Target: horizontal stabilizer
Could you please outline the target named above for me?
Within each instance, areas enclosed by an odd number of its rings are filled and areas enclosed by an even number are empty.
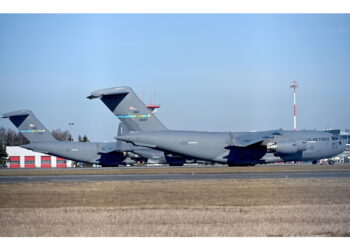
[[[86,97],[89,99],[100,98],[104,96],[111,95],[120,95],[127,94],[129,93],[131,89],[128,87],[113,87],[115,88],[110,88],[99,90],[92,92],[90,96]]]
[[[121,122],[127,130],[132,131],[145,131],[162,130],[166,130],[166,128],[158,119],[147,107],[140,99],[130,87],[116,87],[112,88],[104,89],[92,92],[87,98],[91,99],[98,98],[104,103]]]
[[[27,116],[33,113],[29,110],[20,110],[18,111],[9,112],[4,114],[3,113],[3,118],[9,118],[15,116]]]

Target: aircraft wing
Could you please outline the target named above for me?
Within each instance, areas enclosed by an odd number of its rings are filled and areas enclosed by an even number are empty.
[[[112,142],[107,142],[103,143],[99,143],[97,144],[98,148],[98,152],[101,153],[105,153],[103,154],[114,152],[125,152],[119,147],[118,147],[116,143]]]
[[[233,144],[232,146],[241,147],[246,147],[254,144],[261,143],[266,140],[268,139],[272,139],[277,135],[282,135],[280,134],[282,133],[277,130],[273,130],[275,131],[254,132],[235,133],[231,133],[232,140]]]

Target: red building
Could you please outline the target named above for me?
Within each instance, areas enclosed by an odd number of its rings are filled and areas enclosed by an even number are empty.
[[[69,160],[36,152],[29,150],[16,146],[7,146],[6,150],[9,157],[8,167],[11,168],[61,168],[72,167],[72,162]]]

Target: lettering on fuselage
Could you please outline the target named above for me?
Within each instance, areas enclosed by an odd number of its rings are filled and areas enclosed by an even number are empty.
[[[183,145],[189,145],[198,144],[198,141],[189,141],[185,140],[180,143]]]
[[[311,142],[326,141],[330,141],[330,138],[328,137],[324,137],[322,138],[307,138],[306,140],[307,142]]]
[[[132,115],[128,114],[130,115],[115,115],[119,118],[147,118],[151,116],[150,114],[146,115]]]

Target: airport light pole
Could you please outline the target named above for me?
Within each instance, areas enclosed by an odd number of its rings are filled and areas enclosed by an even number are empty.
[[[294,118],[293,129],[295,130],[297,129],[296,124],[296,89],[299,85],[297,81],[293,80],[295,81],[290,82],[290,88],[293,88],[293,96],[294,100],[293,113]]]
[[[75,123],[71,122],[67,124],[70,126],[71,141],[74,141],[72,132],[72,128],[74,124]]]

